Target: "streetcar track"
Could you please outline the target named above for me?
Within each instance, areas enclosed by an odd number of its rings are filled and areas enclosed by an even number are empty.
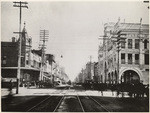
[[[95,100],[95,99],[90,96],[88,96],[88,97],[100,106],[105,110],[108,112],[111,112],[99,102]]]
[[[63,92],[63,96],[60,100],[56,107],[53,111],[54,112],[56,112],[60,106],[63,100],[67,91],[67,90],[66,91],[64,94]],[[66,89],[65,87],[66,90],[67,88]]]
[[[56,112],[64,98],[64,95],[60,100],[53,112]]]
[[[29,109],[26,111],[28,112],[32,110],[38,106],[42,103],[47,100],[52,96],[50,94],[50,96],[40,102]]]
[[[65,97],[65,95],[67,91],[67,90],[64,92],[63,93],[64,89],[60,90],[58,92],[58,90],[52,93],[52,94],[56,93],[60,93],[63,94],[61,98],[60,98],[58,103],[52,112],[57,112],[57,111],[59,108]],[[41,101],[40,102],[29,109],[28,108],[27,112],[36,110],[36,108],[38,108],[41,104],[45,102],[49,99],[53,97],[53,95],[49,95],[48,97]],[[102,108],[107,112],[111,112],[99,102],[90,96],[85,93],[87,97]],[[78,93],[77,94],[76,96],[79,102],[80,106],[82,110],[82,112],[85,112],[85,109],[81,100]],[[46,103],[45,106],[44,105],[44,103],[42,107],[45,107],[48,105]]]
[[[77,93],[77,98],[81,107],[82,111],[85,112],[84,107],[83,109],[83,105]]]
[[[99,105],[101,107],[108,112],[112,112],[107,109],[107,108],[102,105],[103,104],[97,101],[93,98],[85,93],[87,96],[88,97],[93,101]]]
[[[49,96],[35,105],[26,111],[28,112],[32,110],[33,110],[44,102],[52,97],[54,95],[49,95]],[[51,94],[55,94],[56,92],[59,93],[63,92],[63,89],[59,91],[55,91]],[[45,104],[44,108],[46,106]],[[64,96],[63,95],[63,97],[64,97]],[[59,100],[59,102],[60,102],[60,101]]]

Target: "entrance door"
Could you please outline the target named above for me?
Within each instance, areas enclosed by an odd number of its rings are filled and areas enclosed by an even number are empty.
[[[132,70],[128,70],[124,72],[121,78],[122,78],[121,81],[125,83],[131,83],[135,84],[140,82],[140,78],[138,74],[137,72],[136,74],[136,72]]]

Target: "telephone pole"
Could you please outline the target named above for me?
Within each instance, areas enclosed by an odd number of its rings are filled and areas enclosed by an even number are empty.
[[[49,31],[47,30],[40,30],[40,40],[42,44],[39,45],[39,47],[42,51],[42,55],[41,64],[40,77],[40,79],[39,77],[40,81],[42,81],[43,73],[44,70],[43,69],[44,64],[45,60],[45,55],[46,47],[46,43],[48,40],[49,35]],[[51,69],[52,69],[52,68],[51,67]]]
[[[19,92],[19,85],[20,73],[20,69],[21,65],[20,67],[21,63],[21,48],[22,42],[21,44],[22,38],[21,40],[22,35],[21,28],[21,20],[22,12],[22,8],[28,8],[27,4],[29,4],[27,2],[23,2],[19,1],[21,2],[12,2],[14,3],[13,7],[19,7],[20,9],[19,22],[19,32],[15,32],[15,33],[19,33],[19,46],[18,59],[18,63],[17,76],[17,81],[16,94],[20,93]]]
[[[92,56],[90,54],[90,78],[92,81]]]

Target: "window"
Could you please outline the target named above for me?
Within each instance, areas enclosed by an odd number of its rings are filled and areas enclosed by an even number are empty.
[[[125,48],[125,42],[121,42],[121,48]]]
[[[149,54],[145,54],[145,64],[149,64]]]
[[[6,64],[6,56],[4,56],[3,55],[2,64]]]
[[[114,55],[114,63],[116,60],[116,55]]]
[[[41,67],[41,63],[39,63],[39,69]]]
[[[125,64],[125,54],[123,52],[121,55],[121,64]]]
[[[24,65],[25,64],[25,60],[24,57],[25,56],[21,57],[21,65]]]
[[[131,49],[132,49],[132,39],[128,39],[128,48]]]
[[[128,54],[128,64],[132,64],[132,54]]]
[[[135,64],[139,64],[139,54],[135,54]]]
[[[147,45],[148,41],[146,40],[144,40],[144,49],[147,49]]]
[[[135,39],[135,49],[139,49],[139,39]]]
[[[26,62],[27,66],[29,63],[29,61],[27,59]]]
[[[145,69],[145,71],[149,71],[149,69]]]

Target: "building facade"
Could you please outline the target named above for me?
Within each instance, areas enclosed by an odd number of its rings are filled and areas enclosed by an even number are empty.
[[[59,70],[60,66],[59,68],[58,65],[56,69],[56,64],[54,55],[50,54],[45,54],[45,57],[43,62],[42,59],[42,50],[32,50],[32,39],[28,37],[28,35],[25,26],[24,27],[22,31],[22,35],[21,40],[22,40],[21,51],[21,64],[19,82],[21,86],[25,86],[23,85],[29,82],[32,83],[36,83],[40,81],[45,82],[47,82],[51,84],[54,84],[54,81],[56,76],[60,78],[61,76],[62,75],[58,76],[56,74],[56,70]],[[19,40],[21,39],[17,39],[14,37],[12,37],[12,42],[1,42],[1,62],[1,73],[2,81],[6,81],[12,79],[16,82],[18,65],[18,54]],[[66,74],[64,77],[65,81],[66,80],[68,76]]]
[[[94,72],[93,81],[97,83],[99,82],[98,69],[98,63],[97,61],[94,65]]]
[[[98,75],[99,73],[100,82],[112,84],[123,82],[128,83],[134,83],[143,82],[144,84],[148,84],[149,82],[149,25],[147,24],[142,24],[142,20],[141,19],[140,23],[120,23],[120,20],[116,23],[107,23],[104,25],[104,29],[103,44],[99,46],[98,57],[98,61],[99,67],[98,65],[99,70]]]
[[[75,82],[80,83],[94,82],[98,82],[97,77],[98,79],[98,63],[93,62],[89,62],[85,65],[85,69],[84,67],[79,74],[77,76],[75,80]]]

